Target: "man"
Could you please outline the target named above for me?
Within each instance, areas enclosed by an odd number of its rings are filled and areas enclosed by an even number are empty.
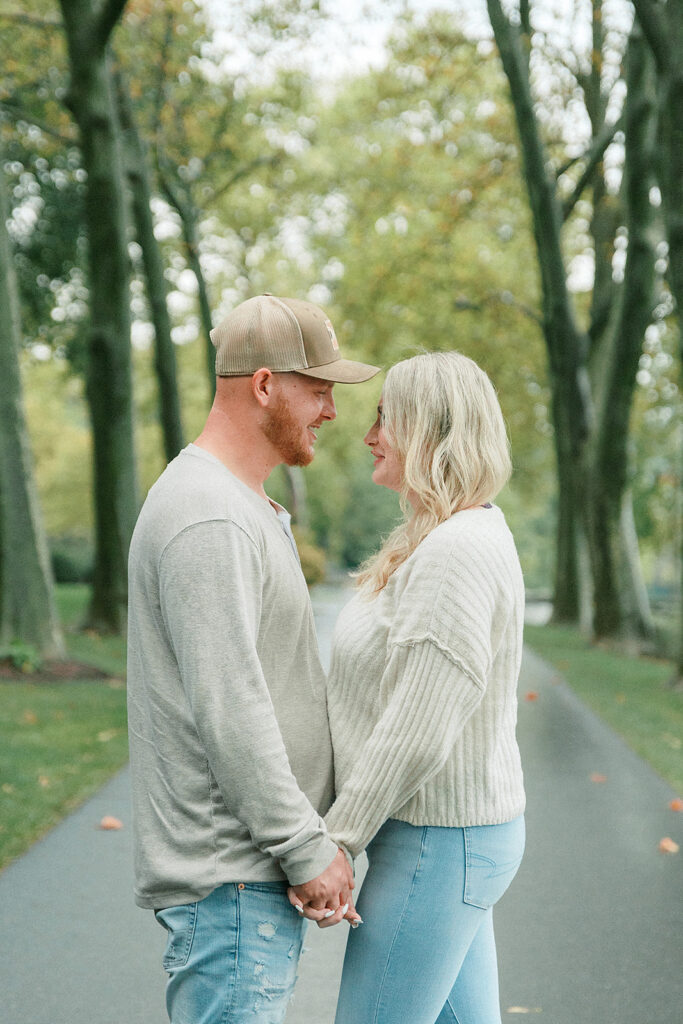
[[[227,1024],[239,1021],[282,1022],[295,978],[304,922],[286,897],[289,883],[309,918],[340,920],[348,909],[353,881],[347,857],[327,835],[322,817],[333,798],[332,754],[326,714],[325,681],[319,660],[311,608],[286,511],[267,497],[263,483],[277,464],[306,465],[313,459],[317,429],[336,415],[332,392],[334,382],[360,382],[374,376],[378,368],[342,359],[332,325],[322,310],[308,302],[265,295],[244,301],[211,332],[216,352],[217,395],[201,435],[169,465],[149,493],[136,526],[130,552],[128,685],[137,904],[152,909],[168,933],[164,964],[168,973],[167,1006],[172,1024]]]

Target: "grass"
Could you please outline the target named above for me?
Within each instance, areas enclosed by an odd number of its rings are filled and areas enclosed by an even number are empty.
[[[76,632],[87,606],[88,587],[70,585],[58,587],[57,598],[66,636],[69,658],[90,664],[111,674],[115,678],[50,684],[11,682],[0,684],[0,869],[22,853],[38,838],[100,787],[127,760],[126,703],[123,677],[125,670],[125,643],[123,638]]]
[[[672,662],[651,658],[636,658],[591,645],[577,630],[556,626],[526,626],[525,642],[555,667],[590,708],[619,734],[634,751],[651,765],[679,794],[683,795],[683,695],[667,686],[673,674]]]

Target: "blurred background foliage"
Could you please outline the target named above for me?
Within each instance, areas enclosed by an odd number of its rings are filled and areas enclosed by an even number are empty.
[[[517,541],[529,591],[550,596],[553,585],[557,496],[550,389],[540,307],[540,277],[518,136],[507,83],[484,14],[474,28],[465,10],[397,11],[385,48],[369,63],[350,59],[327,74],[323,59],[310,57],[334,20],[322,4],[299,2],[213,5],[192,0],[128,0],[110,40],[112,66],[121,74],[147,158],[155,238],[161,253],[185,441],[197,436],[211,401],[206,331],[237,303],[263,291],[309,298],[328,310],[346,354],[387,366],[420,350],[456,348],[480,362],[497,386],[511,438],[516,473],[500,500]],[[71,70],[58,5],[50,0],[29,0],[21,5],[2,3],[0,41],[0,137],[9,204],[8,227],[21,302],[21,372],[37,485],[56,578],[64,582],[91,581],[95,559],[91,427],[84,378],[89,356],[90,274],[84,207],[87,184],[79,133],[67,104]],[[628,472],[644,577],[661,615],[673,630],[680,547],[680,404],[677,324],[664,278],[667,252],[663,226],[655,226],[659,296],[643,339],[628,444]],[[399,516],[396,497],[371,484],[369,455],[362,443],[381,389],[381,378],[361,387],[336,387],[339,418],[321,432],[315,461],[305,473],[306,502],[298,517],[311,578],[320,578],[324,565],[353,568],[374,549]],[[127,247],[129,265],[135,458],[138,505],[165,464],[150,296],[142,250],[128,200]],[[570,184],[589,135],[577,98],[576,71],[591,40],[562,55],[550,29],[537,30],[530,65],[547,152],[560,169],[559,190]],[[594,269],[591,192],[580,196],[563,232],[563,256],[577,313],[588,325]],[[601,164],[616,222],[610,261],[616,281],[623,273],[625,242],[618,216],[624,135],[615,136]],[[604,70],[606,104],[624,102],[619,69],[633,12],[619,3]],[[279,469],[268,482],[271,496],[290,506],[291,480]]]

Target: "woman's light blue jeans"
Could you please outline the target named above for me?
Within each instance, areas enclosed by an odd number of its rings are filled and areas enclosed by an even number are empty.
[[[460,828],[413,826],[397,820],[388,820],[368,847],[369,867],[357,905],[365,924],[349,934],[335,1024],[500,1024],[501,1020],[492,908],[511,883],[522,859],[525,837],[524,818],[520,817],[506,824]]]
[[[283,1021],[294,986],[303,937],[303,921],[294,911],[287,898],[287,883],[268,883],[222,884],[202,901],[156,911],[155,916],[168,932],[163,964],[169,976],[166,993],[166,1003],[171,1024],[235,1024],[252,1021],[259,1024],[279,1024]]]

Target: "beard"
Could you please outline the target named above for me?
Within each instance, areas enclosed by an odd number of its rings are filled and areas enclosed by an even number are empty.
[[[307,466],[313,459],[314,453],[310,443],[305,439],[305,430],[293,415],[289,404],[285,398],[280,396],[277,404],[273,409],[268,409],[263,431],[266,437],[278,451],[284,463],[289,466]]]

